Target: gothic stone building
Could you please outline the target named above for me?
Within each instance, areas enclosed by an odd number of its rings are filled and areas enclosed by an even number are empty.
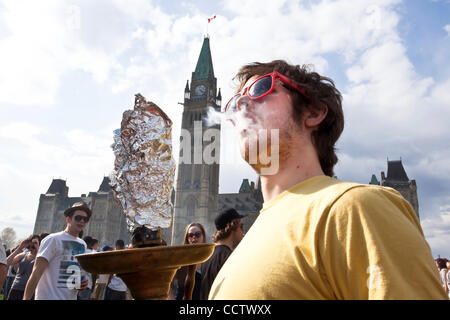
[[[383,170],[381,173],[381,184],[373,174],[370,184],[375,184],[393,188],[400,192],[400,193],[411,205],[415,211],[418,218],[420,218],[419,213],[419,208],[417,192],[417,188],[416,181],[409,179],[404,168],[401,160],[389,161],[388,159],[387,164],[387,177]]]

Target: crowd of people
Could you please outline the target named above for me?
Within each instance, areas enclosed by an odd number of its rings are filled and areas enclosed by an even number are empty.
[[[23,300],[26,285],[30,277],[41,242],[50,233],[41,233],[40,235],[34,234],[22,241],[20,245],[11,250],[4,245],[5,255],[6,259],[3,265],[7,268],[6,275],[3,286],[0,289],[0,293],[4,300]],[[84,277],[89,281],[85,290],[78,290],[76,300],[125,300],[131,297],[125,284],[120,278],[115,275],[105,274],[96,275],[81,271],[80,276],[80,281]],[[120,250],[125,248],[124,241],[120,239],[116,241],[115,248],[105,244],[99,251],[98,244],[98,239],[87,236],[82,238],[87,246],[85,253],[94,253],[103,251]],[[33,293],[32,299],[35,298]]]
[[[67,224],[64,231],[50,234],[44,233],[31,235],[24,240],[15,248],[11,250],[2,245],[0,249],[0,287],[4,300],[109,300],[120,300],[131,299],[126,286],[122,280],[115,275],[99,275],[91,274],[81,269],[75,257],[78,254],[99,252],[99,240],[87,235],[82,239],[83,230],[92,213],[85,203],[76,203],[64,212]],[[125,242],[119,238],[115,243],[115,250],[125,249]],[[108,245],[104,245],[101,251],[109,251],[114,249]]]
[[[241,215],[234,209],[227,209],[219,214],[216,218],[215,223],[217,229],[212,238],[216,245],[213,254],[206,262],[193,266],[185,266],[178,270],[170,287],[169,299],[176,300],[206,300],[215,277],[228,257],[244,236],[244,226],[241,220],[246,215]],[[52,264],[54,258],[47,253],[57,244],[44,243],[43,240],[48,237],[48,241],[53,241],[62,235],[66,237],[70,236],[69,232],[72,219],[82,223],[89,220],[69,216],[77,212],[72,210],[67,216],[70,220],[64,234],[60,233],[51,234],[47,233],[34,234],[25,239],[12,251],[3,246],[5,250],[4,264],[8,269],[2,290],[3,300],[23,300],[28,282],[33,272],[34,265],[37,257],[47,257],[47,264]],[[114,274],[91,274],[80,269],[78,281],[80,285],[71,287],[71,295],[62,296],[55,292],[39,297],[45,299],[109,300],[122,300],[133,299],[124,281],[118,276]],[[99,240],[90,236],[79,238],[81,231],[76,238],[76,246],[71,246],[71,250],[75,248],[76,254],[126,249],[124,241],[120,239],[115,242],[115,248],[105,244],[99,251]],[[207,237],[204,226],[199,223],[191,223],[186,227],[183,244],[187,245],[207,242]],[[36,285],[30,288],[36,288],[29,299],[36,299],[35,291],[39,287],[50,292],[59,291],[41,276]],[[83,241],[86,246],[84,252],[78,244],[83,245]],[[85,209],[83,204],[76,204],[79,208]],[[78,282],[75,277],[73,282]],[[91,216],[86,213],[86,217]]]

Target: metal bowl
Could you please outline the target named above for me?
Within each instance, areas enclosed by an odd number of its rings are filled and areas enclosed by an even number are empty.
[[[170,246],[162,246],[143,248],[137,248],[78,255],[76,257],[82,268],[88,272],[95,274],[115,274],[124,280],[134,299],[167,299],[170,285],[177,270],[183,266],[197,264],[204,262],[211,256],[214,250],[215,244],[190,244],[192,245]]]

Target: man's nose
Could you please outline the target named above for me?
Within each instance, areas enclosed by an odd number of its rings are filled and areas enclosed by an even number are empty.
[[[243,110],[248,109],[249,105],[251,99],[246,95],[243,95],[239,97],[236,102],[236,111],[240,111]]]

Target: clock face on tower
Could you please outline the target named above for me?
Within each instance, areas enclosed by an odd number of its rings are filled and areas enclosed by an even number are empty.
[[[205,95],[206,91],[206,87],[203,85],[200,85],[196,86],[194,91],[195,95],[200,96],[201,96]]]

